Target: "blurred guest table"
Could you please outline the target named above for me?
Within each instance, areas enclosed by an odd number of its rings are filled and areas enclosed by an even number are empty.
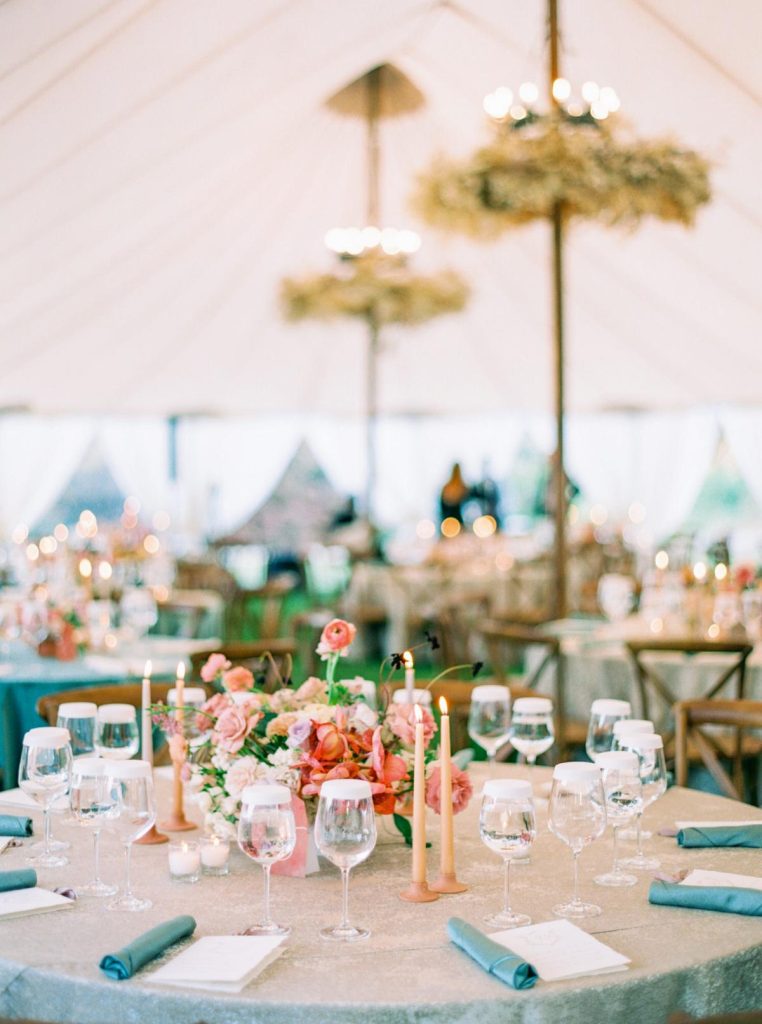
[[[228,877],[203,877],[195,886],[169,881],[166,847],[136,847],[133,854],[133,887],[155,903],[149,911],[137,914],[107,913],[98,900],[84,899],[62,912],[5,921],[0,932],[0,1014],[74,1024],[130,1024],[141,1019],[177,1024],[203,1020],[209,1024],[286,1024],[331,1021],[335,1024],[552,1024],[592,1024],[612,1020],[636,1020],[642,1024],[662,1024],[676,1008],[703,1015],[762,1006],[762,925],[759,918],[649,905],[646,874],[630,889],[604,889],[591,883],[594,875],[611,867],[611,833],[581,854],[581,894],[603,906],[602,916],[585,921],[585,929],[632,960],[628,971],[537,985],[529,991],[513,991],[488,974],[447,941],[446,922],[454,914],[481,928],[483,916],[500,905],[503,878],[498,858],[484,847],[478,836],[478,799],[456,821],[458,873],[470,891],[425,905],[405,903],[397,897],[408,881],[411,856],[385,822],[380,825],[379,844],[369,861],[352,871],[349,916],[373,930],[369,940],[344,947],[321,941],[317,929],[338,919],[340,908],[339,873],[325,864],[319,873],[303,879],[274,876],[272,887],[274,917],[294,928],[283,955],[237,996],[161,987],[145,982],[156,961],[127,982],[110,981],[98,970],[98,961],[155,925],[183,912],[197,918],[196,937],[237,933],[257,919],[262,907],[262,874],[235,849]],[[516,910],[530,913],[535,923],[552,920],[551,906],[572,890],[570,851],[547,832],[544,810],[539,809],[539,834],[529,864],[513,870],[512,900]],[[762,811],[703,793],[673,788],[645,814],[650,828],[672,825],[676,819],[762,819]],[[655,836],[649,843],[668,873],[692,867],[760,875],[759,852],[747,849],[680,849],[673,838]],[[43,886],[73,885],[85,881],[92,869],[91,834],[57,825],[57,834],[72,840],[71,865],[40,874]],[[111,837],[103,843],[103,877],[120,881],[123,856]],[[11,869],[25,865],[24,850],[12,849],[1,855],[0,868]],[[496,773],[517,778],[526,772],[514,766],[498,766]],[[437,861],[437,830],[432,819],[430,864]],[[546,784],[551,772],[537,768],[535,786]],[[477,789],[485,777],[485,767],[473,766]]]
[[[24,733],[29,729],[43,724],[34,709],[39,698],[57,691],[138,680],[142,677],[146,660],[152,661],[152,678],[157,681],[173,679],[179,661],[189,662],[190,654],[217,644],[218,638],[199,640],[148,635],[140,640],[120,645],[111,653],[87,653],[71,661],[43,658],[30,646],[20,642],[9,643],[0,659],[0,769],[2,773],[2,789],[15,786],[21,743]]]

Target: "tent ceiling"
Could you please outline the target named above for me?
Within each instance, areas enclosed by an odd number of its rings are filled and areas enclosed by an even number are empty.
[[[364,335],[361,324],[286,326],[276,308],[279,278],[332,265],[321,239],[328,227],[363,222],[364,126],[325,107],[325,100],[370,67],[394,62],[427,97],[422,110],[383,124],[382,207],[386,224],[415,225],[406,205],[414,176],[437,151],[465,152],[487,137],[480,101],[496,85],[542,78],[545,0],[384,0],[232,0],[212,5],[206,0],[26,0],[0,6],[0,406],[26,405],[39,410],[137,413],[315,411],[349,414],[361,411]],[[718,401],[758,403],[762,358],[758,272],[762,223],[758,210],[762,70],[755,47],[762,32],[762,5],[756,0],[618,0],[608,3],[562,0],[565,72],[576,84],[589,78],[615,85],[629,119],[640,133],[674,134],[716,158],[716,199],[693,232],[655,223],[630,236],[587,226],[574,231],[568,246],[569,395],[578,411],[623,406],[672,408]],[[549,238],[542,224],[489,245],[421,230],[425,245],[415,259],[420,270],[452,265],[471,281],[475,294],[468,312],[415,329],[387,331],[381,376],[381,407],[386,413],[504,411],[550,407]]]

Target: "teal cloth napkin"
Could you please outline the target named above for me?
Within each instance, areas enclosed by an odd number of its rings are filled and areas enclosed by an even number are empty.
[[[449,919],[447,927],[450,940],[465,952],[485,970],[506,984],[518,990],[532,988],[536,982],[538,976],[534,967],[502,945],[496,942],[460,918],[455,917]]]
[[[4,892],[27,888],[31,888],[37,886],[37,877],[35,869],[18,869],[0,872],[0,892]]]
[[[762,848],[762,822],[758,825],[724,826],[698,828],[694,827],[681,829],[677,834],[677,842],[682,847],[690,848],[711,847],[739,847]]]
[[[650,885],[648,901],[653,904],[741,914],[752,916],[762,916],[762,891],[751,889],[722,886],[713,887],[705,886],[690,886],[657,880]]]
[[[22,816],[4,815],[0,815],[0,836],[5,837],[18,837],[23,838],[33,835],[33,823],[31,818]]]
[[[144,933],[124,948],[113,954],[106,954],[100,961],[99,968],[113,980],[124,980],[129,978],[143,966],[160,955],[171,945],[191,935],[196,927],[196,920],[188,915],[182,915],[163,923]]]

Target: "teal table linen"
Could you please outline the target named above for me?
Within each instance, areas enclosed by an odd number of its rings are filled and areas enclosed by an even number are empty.
[[[538,976],[534,967],[502,945],[492,940],[486,935],[458,917],[449,919],[447,927],[450,940],[466,953],[486,971],[504,983],[518,990],[528,989],[534,986]]]
[[[677,832],[677,842],[681,847],[690,848],[721,847],[731,847],[762,848],[762,823],[756,825],[688,827]]]
[[[762,916],[762,891],[751,889],[726,886],[690,886],[657,880],[651,884],[648,897],[651,904],[741,914],[751,916]]]
[[[196,920],[188,915],[181,915],[159,925],[141,935],[131,943],[117,952],[103,956],[99,964],[100,968],[106,975],[115,980],[125,980],[132,977],[140,968],[163,953],[171,945],[191,935],[196,927]]]
[[[37,875],[34,869],[28,868],[26,869],[20,869],[4,871],[0,872],[0,892],[5,892],[28,888],[34,888],[37,884]]]
[[[12,837],[24,838],[33,835],[33,823],[31,818],[23,816],[5,815],[0,815],[0,837]]]

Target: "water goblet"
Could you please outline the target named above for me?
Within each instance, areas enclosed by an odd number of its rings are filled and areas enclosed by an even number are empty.
[[[627,745],[627,749],[636,753],[639,759],[639,773],[642,785],[642,806],[636,817],[637,852],[635,856],[622,861],[623,866],[639,870],[654,870],[660,866],[659,858],[645,856],[642,846],[644,835],[641,826],[643,811],[662,795],[667,789],[667,775],[662,736],[654,734],[641,733],[628,735],[623,741]]]
[[[533,767],[538,756],[550,749],[554,741],[553,704],[549,698],[536,697],[538,698],[518,698],[514,702],[509,734],[510,743],[526,760],[529,766],[530,780]]]
[[[287,786],[274,784],[262,784],[245,787],[242,796],[242,806],[238,827],[238,844],[244,854],[262,866],[264,878],[264,921],[246,928],[244,935],[289,935],[291,930],[290,926],[280,925],[272,920],[270,912],[270,874],[272,864],[290,857],[296,845],[296,827],[291,802],[291,792]]]
[[[640,779],[638,757],[634,752],[624,751],[609,751],[597,755],[596,762],[602,772],[603,784],[608,820],[612,822],[613,838],[613,865],[611,871],[595,877],[595,884],[610,887],[622,887],[636,884],[637,876],[622,871],[618,858],[618,839],[620,828],[642,810],[642,784]]]
[[[584,902],[579,898],[578,877],[578,858],[582,849],[596,840],[604,833],[606,822],[606,806],[600,769],[596,765],[584,762],[566,762],[555,766],[549,806],[548,820],[549,830],[570,847],[573,856],[574,874],[574,887],[572,899],[553,907],[553,913],[564,918],[578,919],[601,914],[601,908],[594,904]]]
[[[152,767],[147,761],[135,760],[113,760],[105,762],[107,775],[115,790],[117,805],[116,815],[109,822],[109,828],[115,832],[125,849],[125,881],[123,893],[106,905],[108,910],[135,912],[146,910],[152,906],[151,900],[139,897],[133,893],[131,885],[131,852],[133,843],[148,832],[156,820],[156,811],[153,788]]]
[[[95,753],[102,757],[114,760],[127,760],[133,758],[138,751],[140,740],[135,706],[125,704],[106,704],[98,708],[94,742]]]
[[[628,701],[608,699],[598,699],[592,702],[586,742],[586,751],[591,761],[595,762],[597,755],[611,750],[614,742],[614,728],[617,722],[631,719],[631,706]]]
[[[68,863],[68,858],[52,848],[50,815],[53,802],[68,792],[71,777],[72,757],[68,730],[62,728],[43,727],[29,730],[24,737],[18,775],[19,787],[43,807],[44,839],[41,852],[29,859],[38,866],[45,868],[59,867]]]
[[[94,875],[91,881],[77,887],[77,891],[99,898],[116,895],[117,887],[102,881],[100,877],[100,838],[103,828],[119,814],[119,790],[113,779],[109,777],[107,771],[108,764],[104,759],[82,757],[74,760],[69,798],[72,813],[77,822],[92,831],[94,843]]]
[[[90,702],[66,702],[59,705],[56,726],[68,729],[71,737],[70,741],[73,758],[94,753],[95,726],[97,714],[97,705]]]
[[[315,826],[315,840],[318,851],[340,869],[342,878],[342,919],[339,925],[322,929],[320,934],[323,939],[349,942],[367,938],[371,932],[352,925],[349,920],[348,909],[348,895],[349,873],[352,868],[369,857],[376,844],[376,828],[374,807],[370,784],[363,780],[330,780],[322,784]]]
[[[507,687],[500,685],[479,685],[472,688],[468,727],[469,737],[486,751],[490,767],[494,765],[498,750],[509,741],[511,705],[510,700],[510,692]]]
[[[637,719],[622,719],[614,723],[612,733],[613,733],[611,750],[614,751],[626,749],[624,740],[626,736],[638,734],[653,734],[655,731],[654,724],[651,720]]]
[[[498,928],[512,928],[530,924],[532,919],[527,915],[515,913],[510,906],[510,870],[513,859],[526,856],[529,852],[536,835],[535,815],[531,783],[525,780],[511,780],[499,779],[486,781],[481,807],[479,823],[480,836],[485,846],[502,856],[504,871],[504,886],[503,909],[484,918],[487,923]]]

